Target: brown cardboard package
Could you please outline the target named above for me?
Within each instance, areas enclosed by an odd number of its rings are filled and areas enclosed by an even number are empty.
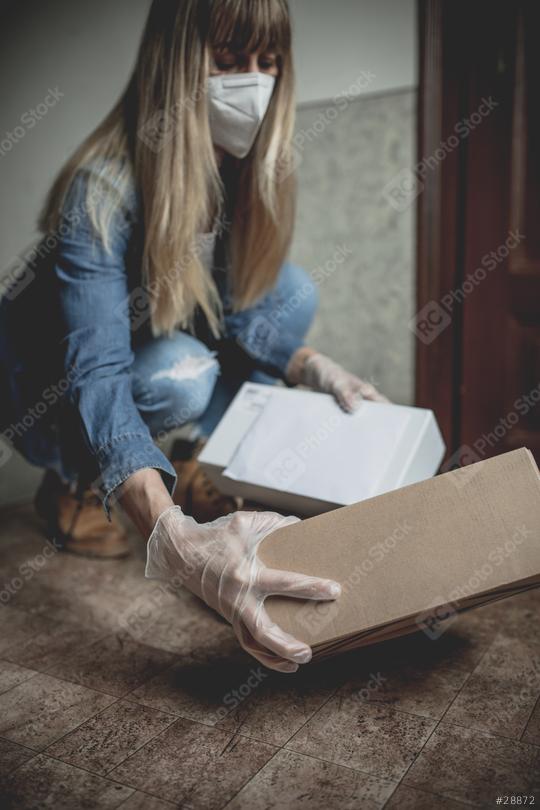
[[[274,596],[265,603],[272,618],[287,630],[313,647],[316,658],[423,629],[432,638],[438,637],[456,613],[540,585],[540,476],[531,452],[523,448],[437,477],[279,529],[263,541],[258,556],[269,566],[335,579],[342,584],[342,595],[333,603],[319,603]]]

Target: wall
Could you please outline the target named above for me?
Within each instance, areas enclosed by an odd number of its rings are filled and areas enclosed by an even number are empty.
[[[324,279],[320,285],[320,311],[310,337],[310,342],[377,386],[394,401],[406,404],[413,402],[414,371],[413,366],[413,337],[407,325],[414,313],[414,205],[399,213],[389,203],[383,192],[386,185],[402,168],[413,165],[416,91],[402,90],[381,95],[367,96],[352,101],[344,112],[331,121],[332,106],[319,105],[299,110],[297,142],[304,144],[299,168],[300,182],[298,220],[292,258],[309,270],[316,279]]]
[[[293,258],[312,271],[331,258],[337,245],[345,245],[347,258],[323,285],[321,311],[312,335],[313,343],[364,375],[375,379],[388,394],[400,401],[410,401],[412,388],[412,341],[404,325],[412,307],[412,212],[395,213],[380,194],[385,182],[413,160],[415,49],[413,0],[291,0],[295,26],[300,132],[310,133],[335,96],[344,92],[356,97],[338,117],[311,138],[304,135],[300,151],[300,206]],[[10,151],[0,152],[0,268],[5,268],[35,237],[35,220],[51,180],[68,155],[113,105],[129,75],[150,0],[94,0],[90,5],[62,0],[15,0],[3,4],[0,44],[0,95],[2,102],[0,137],[21,125],[21,117],[57,89],[62,95],[33,128],[27,127]],[[10,463],[0,469],[0,504],[29,498],[41,475],[15,455]]]
[[[290,0],[295,26],[295,57],[298,85],[298,97],[300,104],[318,102],[332,98],[355,83],[355,79],[365,71],[370,71],[374,77],[368,88],[358,88],[358,94],[379,93],[417,86],[415,0],[320,0]]]

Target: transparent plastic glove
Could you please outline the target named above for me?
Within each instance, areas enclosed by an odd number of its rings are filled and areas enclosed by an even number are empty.
[[[282,516],[272,512],[237,512],[206,524],[198,524],[178,507],[172,507],[161,514],[148,542],[145,577],[184,585],[230,622],[242,647],[265,666],[284,672],[295,672],[301,663],[307,663],[311,658],[311,648],[284,631],[271,620],[264,606],[264,599],[271,594],[324,601],[335,599],[342,592],[339,584],[332,581],[266,567],[258,558],[257,551],[263,539],[278,528],[297,522],[299,518]]]
[[[381,402],[390,402],[372,384],[364,381],[321,353],[314,353],[306,359],[303,365],[300,377],[300,383],[314,390],[332,394],[343,409],[348,412],[356,410],[363,399]]]

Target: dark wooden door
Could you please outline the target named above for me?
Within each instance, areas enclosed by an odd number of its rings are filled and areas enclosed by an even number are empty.
[[[417,403],[435,409],[449,448],[450,463],[467,463],[525,445],[531,448],[540,462],[540,92],[539,3],[534,0],[500,0],[496,2],[449,0],[427,0],[420,5],[421,37],[421,68],[419,166],[423,166],[422,191],[418,198],[418,318],[430,316],[429,323],[419,323],[417,359]]]

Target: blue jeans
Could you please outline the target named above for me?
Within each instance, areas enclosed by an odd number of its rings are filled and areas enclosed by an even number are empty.
[[[132,394],[138,409],[153,437],[161,437],[172,430],[189,423],[196,424],[200,436],[209,437],[242,384],[247,381],[276,385],[278,378],[256,368],[251,369],[233,352],[220,368],[220,356],[200,340],[187,333],[178,331],[171,337],[152,339],[136,349],[132,373]],[[257,341],[257,332],[261,337],[258,346],[259,353],[262,339],[267,343],[282,330],[290,334],[301,344],[311,325],[318,303],[317,290],[307,273],[297,266],[288,263],[283,266],[276,288],[254,308],[234,315],[232,319],[239,319],[246,345]]]
[[[65,481],[98,481],[105,503],[116,487],[140,468],[158,469],[171,492],[177,477],[173,466],[152,440],[186,424],[194,424],[200,436],[210,435],[243,382],[250,381],[272,384],[284,379],[289,359],[303,343],[319,302],[317,289],[307,272],[288,262],[282,268],[274,288],[250,308],[235,313],[224,295],[224,334],[216,341],[202,323],[196,324],[195,336],[179,331],[169,338],[158,338],[136,333],[133,345],[123,345],[107,310],[111,287],[93,276],[74,279],[72,292],[81,315],[70,335],[74,360],[84,372],[78,398],[65,392],[66,372],[52,361],[58,341],[51,336],[54,324],[62,322],[59,317],[46,318],[55,311],[51,278],[43,271],[27,289],[32,300],[19,296],[14,303],[3,301],[0,312],[0,438],[13,443],[30,463],[55,471]],[[92,285],[98,305],[89,318],[80,284]],[[38,322],[40,339],[28,341],[28,323]],[[118,368],[118,378],[109,374],[109,368]],[[37,405],[42,410],[28,422],[29,414],[34,414]]]

